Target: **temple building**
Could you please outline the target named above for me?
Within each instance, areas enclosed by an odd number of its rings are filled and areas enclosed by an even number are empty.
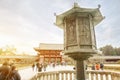
[[[37,51],[39,61],[41,62],[39,63],[46,63],[57,62],[61,62],[62,60],[62,54],[63,48],[63,44],[51,44],[41,43],[40,42],[39,47],[33,49],[36,51]]]

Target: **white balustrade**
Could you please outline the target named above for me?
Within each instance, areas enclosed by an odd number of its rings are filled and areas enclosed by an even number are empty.
[[[39,72],[30,80],[76,80],[75,77],[75,71],[71,70],[62,70],[60,71],[50,71],[46,72],[48,71],[44,72]],[[87,76],[87,80],[119,80],[120,78],[120,72],[107,71],[103,70],[88,70],[87,72],[86,70]]]

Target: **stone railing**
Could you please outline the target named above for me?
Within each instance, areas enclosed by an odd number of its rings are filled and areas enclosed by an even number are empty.
[[[31,78],[31,80],[76,80],[75,77],[75,71],[52,71],[48,72],[39,72],[38,74]],[[106,71],[102,70],[104,71],[100,70],[96,71],[90,70],[92,71],[86,71],[87,75],[86,78],[87,76],[87,80],[119,80],[120,78],[120,73],[118,72]]]
[[[43,72],[39,72],[38,74],[31,78],[31,80],[74,80],[75,72],[76,71],[69,71],[71,70],[67,71],[68,70],[64,71],[55,71]]]
[[[120,78],[120,72],[107,71],[101,70],[95,70],[97,71],[90,70],[92,71],[87,71],[87,74],[88,80],[119,80]]]

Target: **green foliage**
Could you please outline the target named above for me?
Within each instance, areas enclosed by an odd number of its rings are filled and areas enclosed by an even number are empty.
[[[7,46],[4,48],[0,48],[0,55],[15,55],[16,51],[16,48],[12,46]]]
[[[103,55],[108,56],[120,56],[120,47],[118,48],[115,47],[115,48],[110,45],[106,45],[106,46],[100,48],[101,52],[102,50]]]
[[[2,55],[3,51],[2,47],[1,49],[0,47],[0,55]]]

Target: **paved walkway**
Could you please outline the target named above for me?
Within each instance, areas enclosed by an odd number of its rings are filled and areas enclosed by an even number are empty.
[[[37,73],[31,69],[33,68],[30,67],[29,67],[19,70],[19,73],[21,77],[21,80],[31,80],[29,79]]]
[[[34,76],[37,72],[35,68],[33,72],[32,67],[28,67],[20,70],[19,69],[19,73],[21,77],[21,80],[30,80],[30,78]],[[63,70],[73,70],[73,66],[58,66],[54,67],[48,66],[46,69],[46,71],[50,71]]]

